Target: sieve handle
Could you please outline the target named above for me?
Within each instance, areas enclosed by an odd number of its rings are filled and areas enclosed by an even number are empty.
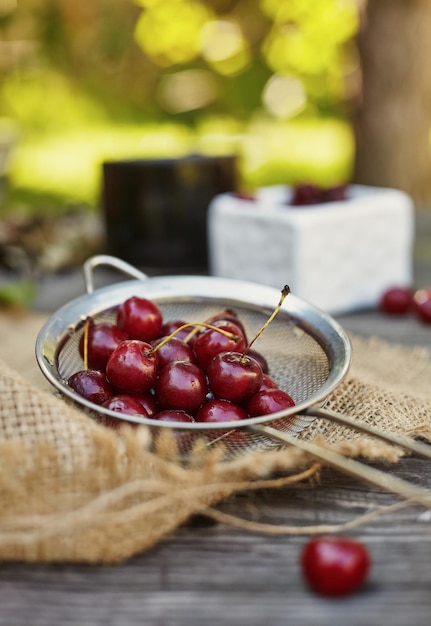
[[[417,441],[411,438],[388,431],[384,431],[362,421],[358,421],[343,414],[323,408],[316,407],[312,407],[302,412],[306,415],[325,419],[351,428],[359,432],[365,433],[387,442],[405,449],[425,459],[431,460],[431,446]]]
[[[322,447],[310,442],[298,439],[293,436],[265,425],[255,424],[246,429],[256,432],[272,439],[298,448],[306,452],[330,466],[349,475],[402,497],[420,504],[428,508],[431,507],[431,491],[415,485],[397,477],[359,462],[354,459],[344,456],[334,451]]]
[[[86,290],[88,294],[92,293],[94,290],[94,270],[98,267],[103,266],[111,268],[123,273],[132,278],[135,278],[141,280],[149,279],[147,275],[128,263],[114,256],[106,255],[100,254],[102,255],[95,255],[86,260],[83,265],[83,271]]]

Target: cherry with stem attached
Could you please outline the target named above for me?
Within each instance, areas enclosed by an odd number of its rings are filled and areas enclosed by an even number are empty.
[[[248,344],[243,352],[228,351],[217,354],[208,365],[207,374],[209,386],[215,397],[226,399],[239,404],[245,404],[252,396],[258,392],[263,381],[263,371],[261,366],[254,358],[249,356],[248,352],[253,344],[269,325],[278,313],[285,299],[290,292],[290,288],[286,285],[282,290],[279,302],[271,315]]]

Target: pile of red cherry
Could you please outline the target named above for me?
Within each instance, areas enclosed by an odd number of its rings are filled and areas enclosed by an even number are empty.
[[[348,595],[359,590],[366,580],[371,566],[371,558],[367,548],[361,541],[345,536],[334,537],[330,536],[321,536],[309,540],[303,547],[300,558],[300,563],[303,575],[309,586],[312,590],[322,595],[332,597],[339,597]]]
[[[161,310],[155,301],[133,295],[117,307],[115,323],[96,323],[88,320],[78,348],[84,361],[84,368],[70,376],[67,383],[78,395],[99,406],[126,415],[138,415],[157,420],[177,422],[197,422],[216,423],[237,421],[260,415],[267,415],[294,406],[293,398],[278,386],[269,375],[268,364],[264,356],[250,347],[244,326],[233,311],[223,311],[202,323],[192,324],[179,320],[164,320]],[[119,421],[106,419],[105,423],[115,426]]]
[[[409,287],[399,286],[395,286],[389,288],[383,293],[379,302],[379,308],[383,313],[396,316],[406,315],[412,313],[420,321],[427,324],[431,324],[431,288],[422,288],[414,291]]]

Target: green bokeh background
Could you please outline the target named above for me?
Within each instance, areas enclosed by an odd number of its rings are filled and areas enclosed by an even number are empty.
[[[2,199],[2,211],[6,213],[20,206],[32,212],[61,212],[72,205],[95,210],[100,203],[101,163],[106,159],[178,156],[192,152],[216,154],[235,153],[239,158],[242,186],[248,190],[263,185],[309,181],[326,186],[350,180],[355,146],[348,109],[357,69],[354,40],[358,20],[355,0],[209,0],[95,0],[91,2],[80,0],[28,0],[24,3],[0,1],[0,33],[3,52],[0,67],[0,140],[6,160],[4,174],[8,184]],[[264,93],[273,76],[288,78],[302,93],[301,105],[289,107],[289,91],[283,95],[288,111],[278,115],[265,106]],[[203,104],[198,103],[187,77],[198,77],[204,81]],[[185,92],[161,97],[163,84],[173,85],[173,77],[183,82]],[[187,106],[178,109],[183,96]]]

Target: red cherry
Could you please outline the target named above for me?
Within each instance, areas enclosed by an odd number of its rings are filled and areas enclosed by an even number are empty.
[[[169,409],[164,409],[166,410],[159,411],[154,417],[155,420],[166,422],[193,423],[194,421],[193,417],[185,411],[181,410]]]
[[[139,401],[135,397],[125,394],[121,394],[112,397],[103,403],[102,407],[122,414],[129,415],[141,415],[147,417],[149,417],[145,409]]]
[[[114,411],[124,415],[141,415],[147,417],[147,414],[144,409],[140,406],[138,401],[133,396],[123,395],[117,395],[119,396],[114,396],[103,404],[103,407]],[[124,422],[107,415],[99,415],[97,419],[98,423],[110,428],[117,429],[124,426]],[[139,423],[128,422],[128,425],[132,427],[137,427]]]
[[[160,333],[163,321],[162,314],[158,306],[149,299],[132,296],[121,304],[118,308],[116,321],[119,328],[130,338],[149,342],[158,337]]]
[[[258,391],[262,391],[268,389],[273,389],[278,388],[277,384],[268,374],[264,373],[263,376],[262,383]]]
[[[133,396],[142,406],[146,412],[147,416],[152,418],[158,411],[158,405],[155,396],[150,392],[146,392],[141,394],[134,394]]]
[[[103,372],[96,370],[88,369],[90,370],[81,370],[71,375],[68,380],[68,385],[78,394],[89,401],[95,404],[100,405],[110,398],[114,393],[113,389],[106,376]]]
[[[410,288],[406,287],[398,287],[396,286],[388,288],[383,294],[379,302],[379,309],[386,314],[395,315],[403,315],[409,312],[412,306],[412,292]]]
[[[251,417],[263,415],[268,415],[283,410],[287,409],[295,405],[295,403],[291,396],[281,389],[275,388],[272,388],[260,391],[253,396],[248,403],[247,409]]]
[[[413,310],[418,319],[423,322],[427,324],[431,324],[431,288],[424,288],[416,291],[413,298]]]
[[[356,591],[364,582],[370,567],[370,556],[365,546],[358,541],[344,537],[322,537],[313,539],[304,546],[301,556],[301,566],[304,577],[312,589],[321,594],[329,596],[344,596]]]
[[[319,188],[315,185],[310,183],[300,183],[295,186],[293,190],[291,199],[290,204],[294,206],[301,206],[317,204],[321,201]]]
[[[228,400],[222,399],[212,399],[207,401],[197,410],[195,417],[196,421],[201,422],[212,423],[229,422],[247,419],[248,415],[244,408]]]
[[[321,189],[321,202],[335,202],[342,201],[346,200],[347,196],[347,185],[336,185],[325,189]]]
[[[121,342],[127,338],[125,334],[114,324],[102,323],[90,326],[87,337],[87,363],[90,368],[104,371],[109,357],[113,351]],[[79,351],[82,358],[86,357],[84,354],[85,332],[80,338]]]
[[[269,370],[269,366],[267,361],[265,357],[259,352],[253,349],[248,349],[247,352],[248,356],[254,358],[260,365],[264,374],[268,374]]]
[[[247,336],[245,328],[242,322],[234,311],[230,309],[226,309],[214,315],[207,320],[206,320],[209,324],[213,325],[218,326],[220,322],[231,322],[239,327],[245,339]]]
[[[199,365],[205,370],[214,356],[222,352],[235,350],[242,353],[246,348],[246,341],[244,336],[240,327],[232,322],[220,320],[222,321],[215,321],[213,325],[222,330],[230,333],[232,337],[227,336],[214,329],[207,329],[198,335],[193,344],[193,348]]]
[[[175,361],[188,361],[194,363],[196,362],[196,356],[191,346],[175,336],[171,338],[159,348],[157,349],[158,361],[158,368],[160,369],[169,363]],[[165,337],[150,342],[153,347],[157,347],[160,343],[166,339]]]
[[[243,404],[258,391],[262,382],[263,374],[261,367],[253,358],[238,352],[231,352],[219,353],[213,358],[208,366],[207,371],[209,386],[215,397],[226,399],[239,404]]]
[[[169,320],[162,324],[160,335],[162,337],[169,336],[178,329],[186,324],[186,322],[182,320],[179,320]],[[192,329],[191,327],[187,327],[175,334],[175,338],[180,339],[184,339],[188,336]]]
[[[176,361],[166,365],[160,372],[155,383],[155,389],[157,400],[161,408],[168,409],[178,409],[193,413],[204,401],[208,388],[204,371],[195,364],[184,361]]]
[[[153,386],[156,376],[158,358],[151,345],[145,342],[137,340],[125,340],[113,351],[107,363],[106,372],[107,376],[114,388],[123,393],[141,393],[147,391]]]

